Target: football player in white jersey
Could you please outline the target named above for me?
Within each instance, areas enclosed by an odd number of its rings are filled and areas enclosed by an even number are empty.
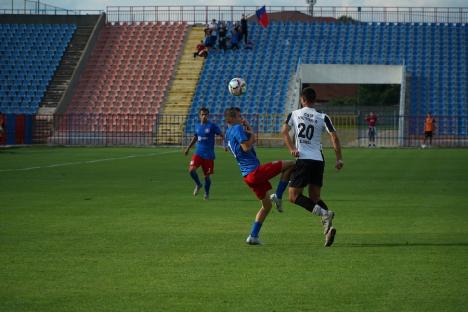
[[[290,202],[294,203],[321,217],[325,238],[325,247],[333,245],[336,230],[332,225],[332,220],[334,217],[334,212],[330,210],[320,197],[320,193],[323,182],[324,162],[324,158],[322,153],[321,136],[322,132],[326,130],[328,132],[336,154],[336,163],[335,167],[339,170],[343,167],[343,163],[340,142],[335,129],[329,117],[325,114],[317,112],[313,107],[316,99],[316,94],[313,88],[308,87],[303,90],[301,96],[301,103],[303,107],[289,114],[285,123],[282,128],[282,136],[292,156],[297,158],[296,164],[290,179],[289,190],[289,198]],[[303,189],[308,185],[309,197],[303,196]],[[289,134],[291,128],[294,132],[295,142],[293,142]]]

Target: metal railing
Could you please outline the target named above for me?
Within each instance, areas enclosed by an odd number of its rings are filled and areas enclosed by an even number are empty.
[[[81,114],[37,115],[33,117],[33,143],[65,145],[91,145],[98,146],[121,145],[152,145],[156,144],[185,145],[191,140],[198,120],[198,115],[164,115],[164,119],[153,115],[132,115],[96,114],[88,113]],[[376,142],[377,147],[419,147],[424,140],[424,122],[425,116],[400,116],[396,114],[378,115]],[[435,116],[437,128],[432,139],[432,145],[439,147],[468,147],[468,116]],[[365,121],[365,113],[354,114],[330,115],[344,147],[368,147],[368,127]],[[257,136],[257,146],[284,146],[280,133],[281,127],[284,123],[286,115],[280,114],[270,115],[258,114],[242,115],[252,126]],[[210,115],[210,120],[216,123],[224,130],[227,126],[222,115]],[[404,138],[399,137],[399,124],[400,118],[404,118]],[[158,128],[174,129],[174,125],[182,131],[158,131]],[[324,146],[330,146],[329,140],[324,137],[323,142]],[[15,131],[9,127],[4,127],[10,131]],[[15,134],[3,134],[11,137]]]
[[[347,20],[351,19],[363,22],[404,23],[468,23],[468,7],[350,7],[343,7],[331,6],[315,7],[311,13],[309,6],[267,6],[266,8],[268,13],[291,12],[301,13],[306,16],[317,17],[324,17],[332,19],[342,19]],[[256,6],[108,6],[106,9],[107,21],[115,23],[124,22],[186,22],[190,24],[206,24],[213,19],[228,21],[239,21],[244,13],[247,16],[255,16]]]
[[[38,1],[24,0],[15,0],[13,1],[3,1],[0,5],[0,14],[11,14],[34,15],[98,15],[102,13],[102,10],[71,10],[59,7]]]
[[[300,13],[304,16],[319,17],[331,19],[354,20],[363,22],[416,23],[468,23],[468,7],[357,7],[335,6],[315,6],[312,11],[309,6],[266,6],[268,14],[284,12],[291,12]],[[258,6],[204,6],[198,5],[190,6],[107,6],[105,11],[107,15],[107,21],[112,23],[127,22],[186,22],[190,24],[205,24],[214,19],[228,21],[239,21],[244,13],[247,16],[254,16]],[[6,0],[0,8],[0,14],[60,15],[95,15],[101,14],[103,10],[72,10],[54,6],[39,1],[17,0],[12,2]]]

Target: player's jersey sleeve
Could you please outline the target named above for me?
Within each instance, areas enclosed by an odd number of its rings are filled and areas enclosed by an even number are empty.
[[[331,120],[328,115],[324,114],[324,118],[325,128],[326,129],[328,133],[336,132],[336,129],[335,129]]]
[[[285,124],[286,124],[290,127],[292,128],[293,126],[294,121],[293,123],[292,113],[289,113],[285,122]]]

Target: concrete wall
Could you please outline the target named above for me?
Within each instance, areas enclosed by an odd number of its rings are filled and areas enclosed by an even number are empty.
[[[355,65],[333,64],[303,64],[301,67],[301,83],[310,83],[347,84],[401,84],[403,75],[403,66],[397,65]]]

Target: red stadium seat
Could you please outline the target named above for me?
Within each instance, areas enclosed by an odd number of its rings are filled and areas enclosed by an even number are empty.
[[[182,47],[184,34],[187,29],[186,23],[164,24],[160,22],[152,23],[124,23],[112,25],[107,24],[101,33],[95,48],[78,84],[67,112],[86,112],[113,117],[87,119],[82,121],[92,123],[91,129],[98,129],[102,131],[123,131],[123,127],[127,124],[127,131],[152,131],[155,116],[161,104],[176,62],[176,56]]]

